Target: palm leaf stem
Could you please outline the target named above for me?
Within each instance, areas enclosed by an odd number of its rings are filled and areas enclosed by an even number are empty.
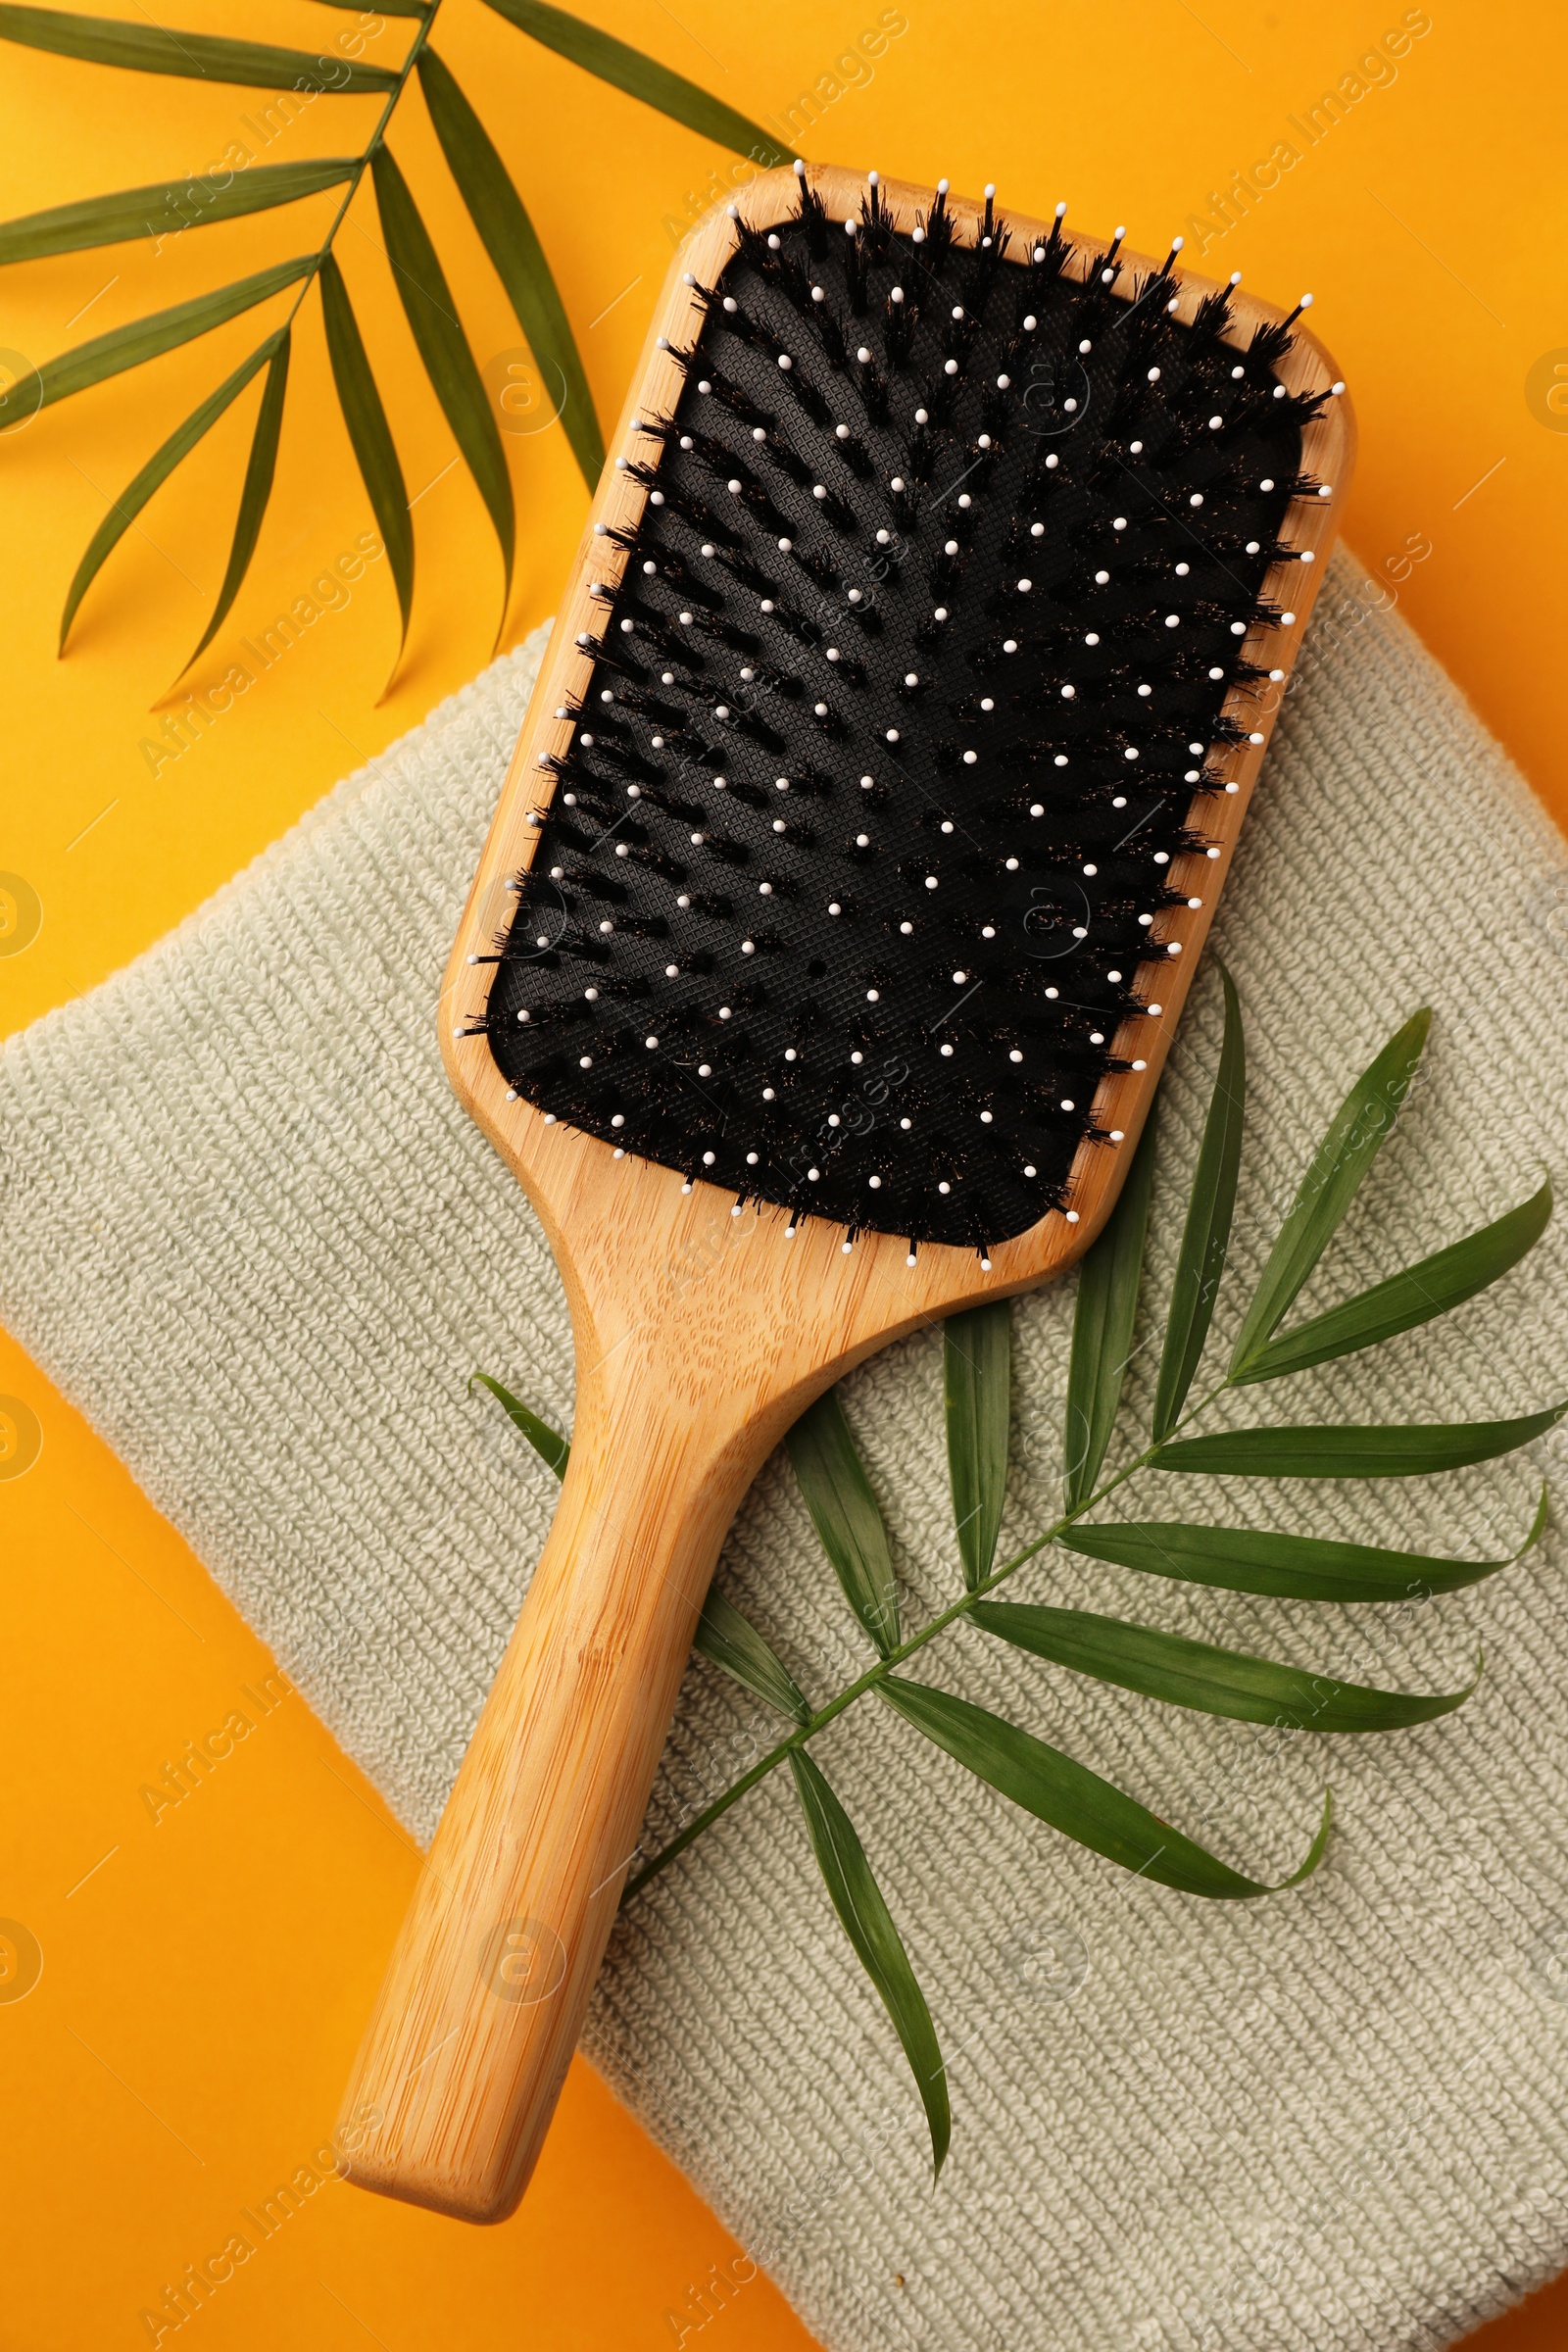
[[[627,1882],[621,1902],[630,1901],[734,1803],[850,1707],[888,1679],[895,1670],[957,1621],[1087,1513],[1096,1508],[1139,1471],[1149,1466],[1174,1436],[1232,1386],[1224,1378],[1192,1406],[1165,1439],[1152,1443],[1049,1528],[889,1652],[767,1752]]]
[[[431,0],[427,11],[418,22],[416,33],[398,73],[396,86],[390,90],[370,135],[344,189],[340,201],[287,318],[290,324],[310,290],[324,260],[332,251],[336,236],[362,181],[385,136],[388,123],[401,99],[439,16],[444,0]]]

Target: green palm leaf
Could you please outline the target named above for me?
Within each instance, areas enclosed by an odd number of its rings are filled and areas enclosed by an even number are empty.
[[[935,2174],[939,2175],[949,2147],[951,2123],[946,2072],[929,2012],[901,1938],[852,1823],[813,1759],[799,1749],[790,1752],[789,1761],[813,1851],[835,1910],[856,1952],[890,2016],[912,2072],[927,2116]]]
[[[898,1644],[899,1635],[898,1595],[886,1527],[835,1391],[830,1390],[795,1421],[786,1441],[797,1479],[814,1526],[858,1622],[884,1657]]]
[[[595,488],[604,464],[604,446],[588,381],[563,303],[532,222],[500,156],[471,106],[443,61],[428,47],[421,52],[416,68],[431,117],[449,166],[537,363],[560,375],[563,387],[562,423],[589,489]]]
[[[374,151],[371,168],[380,220],[399,294],[420,358],[494,526],[503,557],[505,582],[501,624],[511,593],[514,546],[514,511],[511,481],[499,432],[452,296],[426,229],[406,181],[389,149],[382,145]]]
[[[113,375],[142,364],[206,333],[308,275],[316,266],[318,256],[311,254],[273,265],[252,275],[126,324],[46,361],[40,369],[40,407],[65,399]]]
[[[1528,1200],[1495,1221],[1338,1306],[1282,1334],[1250,1357],[1244,1370],[1232,1376],[1236,1386],[1286,1376],[1378,1344],[1447,1312],[1495,1282],[1535,1247],[1550,1219],[1553,1203],[1549,1180]]]
[[[945,1399],[948,1457],[956,1526],[966,1587],[973,1591],[992,1568],[1005,1496],[1010,1428],[1011,1305],[1006,1299],[985,1303],[950,1317],[945,1324]]]
[[[1536,1544],[1547,1522],[1547,1495],[1544,1485],[1536,1517],[1520,1551],[1503,1559],[1461,1561],[1342,1541],[1318,1539],[1266,1530],[1220,1528],[1181,1522],[1141,1522],[1100,1526],[1079,1524],[1060,1533],[1056,1542],[1076,1553],[1175,1580],[1252,1593],[1337,1602],[1397,1602],[1466,1588],[1517,1562]]]
[[[1065,1499],[1068,1510],[1077,1509],[1093,1493],[1106,1452],[1120,1402],[1135,1324],[1155,1155],[1156,1105],[1152,1108],[1119,1198],[1106,1226],[1082,1261],[1072,1335],[1065,1418]]]
[[[1282,1321],[1343,1219],[1393,1127],[1420,1061],[1430,1028],[1431,1011],[1423,1007],[1396,1033],[1349,1091],[1309,1166],[1278,1235],[1237,1339],[1229,1367],[1233,1379],[1242,1377]]]
[[[145,464],[111,508],[91,539],[72,580],[61,618],[58,651],[63,654],[72,623],[87,589],[110,553],[160,486],[272,356],[282,331],[269,338],[182,421]]]
[[[1246,1048],[1239,1000],[1229,972],[1219,965],[1224,999],[1224,1031],[1215,1080],[1195,1175],[1174,1281],[1152,1414],[1152,1435],[1157,1441],[1167,1436],[1179,1417],[1204,1348],[1226,1256],[1239,1177],[1246,1102]]]
[[[795,153],[768,131],[648,56],[567,13],[537,0],[489,0],[489,5],[517,28],[595,75],[720,145],[750,156],[764,169],[792,161]]]
[[[475,1371],[469,1378],[469,1394],[476,1383],[484,1388],[500,1402],[510,1418],[557,1477],[564,1478],[570,1454],[570,1443],[552,1427],[545,1423],[490,1375]]]
[[[141,24],[19,5],[0,5],[0,38],[50,52],[125,69],[232,84],[335,93],[389,92],[398,87],[398,74],[383,69],[354,64],[339,54],[328,58],[297,50]]]
[[[1216,1899],[1250,1899],[1302,1882],[1317,1866],[1327,1840],[1332,1806],[1326,1798],[1321,1823],[1302,1865],[1274,1886],[1240,1874],[1086,1767],[1042,1740],[969,1701],[900,1677],[890,1677],[878,1687],[880,1695],[936,1744],[1019,1806],[1085,1846],[1142,1876],[1181,1890]]]
[[[198,175],[97,196],[38,212],[0,224],[0,266],[208,224],[287,204],[350,179],[360,167],[356,158],[328,158],[258,167],[234,173],[224,189]]]
[[[401,621],[399,650],[387,685],[395,675],[408,637],[415,578],[415,540],[407,489],[396,448],[345,285],[334,256],[329,252],[322,257],[319,279],[325,336],[339,403],[359,468],[386,550],[398,599]],[[494,1391],[511,1409],[517,1403],[497,1387]],[[547,1433],[563,1449],[561,1468],[564,1467],[565,1441]]]
[[[1150,1457],[1150,1467],[1174,1472],[1269,1477],[1376,1478],[1428,1475],[1472,1465],[1509,1453],[1553,1427],[1568,1409],[1568,1403],[1538,1413],[1509,1419],[1447,1424],[1304,1426],[1245,1429],[1168,1443]]]
[[[194,662],[216,635],[232,605],[249,566],[271,491],[286,390],[291,343],[289,329],[282,329],[272,353],[257,419],[228,562],[214,613],[190,660]]]
[[[694,1638],[697,1649],[764,1702],[802,1727],[810,1722],[810,1711],[804,1696],[776,1652],[751,1621],[714,1586],[710,1588]]]
[[[1297,1728],[1326,1733],[1362,1733],[1397,1730],[1444,1715],[1461,1705],[1475,1687],[1441,1694],[1403,1694],[1348,1684],[1142,1625],[1085,1611],[988,1600],[970,1611],[975,1624],[1023,1650],[1077,1672],[1166,1702],[1235,1720],[1268,1724],[1285,1721]]]

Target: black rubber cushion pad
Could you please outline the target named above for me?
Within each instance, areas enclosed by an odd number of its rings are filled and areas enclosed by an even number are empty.
[[[1222,297],[1185,326],[1169,315],[1170,277],[1132,284],[1111,251],[1078,284],[1059,229],[1020,263],[994,216],[986,249],[959,248],[939,203],[919,241],[893,231],[873,199],[850,235],[807,198],[800,218],[743,242],[712,290],[674,418],[647,419],[632,469],[652,491],[633,544],[608,545],[594,670],[493,981],[484,1027],[509,1085],[558,1118],[697,1180],[839,1223],[985,1249],[1058,1207],[1119,1033],[1158,992],[1173,858],[1190,877],[1229,749],[1250,731],[1226,698],[1264,674],[1241,658],[1268,571],[1291,500],[1316,493],[1299,473],[1301,428],[1317,403],[1279,386],[1285,328],[1234,345]]]

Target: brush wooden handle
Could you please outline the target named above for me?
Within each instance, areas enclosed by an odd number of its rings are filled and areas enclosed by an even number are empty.
[[[697,1366],[673,1366],[634,1338],[580,1388],[573,1449],[556,1518],[519,1619],[455,1786],[395,1948],[345,2102],[339,2140],[356,2182],[469,2221],[496,2222],[514,2209],[536,2161],[611,1932],[710,1578],[731,1516],[773,1438],[771,1427],[735,1432],[724,1399],[725,1375],[708,1396]]]

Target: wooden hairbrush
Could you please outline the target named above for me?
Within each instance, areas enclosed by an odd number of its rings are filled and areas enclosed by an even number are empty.
[[[523,1182],[554,1247],[573,1314],[578,1389],[571,1459],[553,1528],[404,1925],[348,2093],[341,2142],[359,2183],[479,2222],[512,2212],[535,2163],[612,1927],[709,1581],[733,1511],[763,1459],[807,1403],[870,1351],[939,1315],[1036,1285],[1073,1262],[1107,1216],[1148,1110],[1300,637],[1350,468],[1353,428],[1331,362],[1291,314],[1106,244],[933,191],[803,166],[761,175],[695,230],[666,282],[470,895],[443,999],[443,1051],[459,1096]]]

